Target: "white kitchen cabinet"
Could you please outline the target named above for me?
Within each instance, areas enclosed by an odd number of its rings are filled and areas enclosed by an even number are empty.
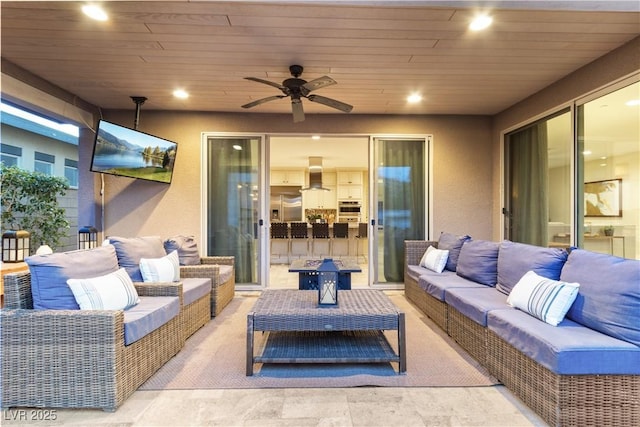
[[[330,191],[318,190],[310,190],[304,191],[302,196],[304,209],[337,209],[336,188],[335,186],[329,186],[325,185],[325,189],[329,187]]]
[[[340,171],[337,173],[338,185],[359,185],[361,186],[363,182],[362,177],[362,171]]]
[[[271,185],[295,185],[304,186],[304,170],[271,170]]]
[[[338,200],[361,200],[363,197],[363,191],[362,186],[352,185],[343,185],[338,187]]]

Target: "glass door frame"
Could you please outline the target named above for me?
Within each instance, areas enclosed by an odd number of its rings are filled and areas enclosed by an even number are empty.
[[[226,132],[201,132],[201,230],[203,253],[208,253],[207,235],[208,231],[207,216],[208,178],[207,173],[208,166],[207,145],[209,138],[254,138],[259,140],[258,196],[257,259],[257,283],[237,284],[235,290],[262,290],[267,288],[269,282],[270,254],[269,247],[270,241],[269,226],[270,150],[270,137],[288,135],[280,133],[267,134],[262,133]],[[369,138],[368,181],[368,237],[367,241],[368,265],[368,283],[369,287],[400,289],[404,286],[402,282],[394,283],[386,282],[376,283],[378,264],[378,256],[377,252],[378,242],[376,230],[379,215],[378,208],[378,186],[377,182],[379,155],[375,142],[380,139],[391,140],[422,140],[424,144],[425,156],[425,216],[424,221],[425,239],[433,239],[433,134],[358,134]]]
[[[369,174],[368,213],[368,249],[369,258],[368,269],[369,286],[378,289],[404,289],[404,282],[381,282],[377,280],[379,268],[378,246],[379,242],[377,230],[379,217],[378,204],[378,184],[377,179],[379,171],[380,155],[377,145],[377,140],[422,140],[424,144],[425,166],[424,176],[425,188],[425,216],[424,220],[425,240],[432,240],[433,226],[433,134],[370,134]]]
[[[259,139],[258,150],[258,194],[257,208],[258,212],[257,239],[257,254],[256,261],[257,283],[248,283],[236,284],[235,290],[260,290],[265,288],[265,284],[268,283],[268,262],[264,263],[263,254],[268,253],[268,229],[264,219],[268,217],[268,191],[269,177],[267,165],[268,155],[268,139],[267,135],[259,133],[227,132],[201,132],[201,151],[200,155],[201,163],[201,193],[200,197],[201,215],[201,231],[203,253],[208,253],[208,217],[207,213],[208,205],[207,201],[208,193],[208,159],[207,150],[209,138],[244,139]]]

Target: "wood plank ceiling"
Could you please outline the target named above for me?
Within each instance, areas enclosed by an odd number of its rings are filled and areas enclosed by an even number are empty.
[[[501,2],[491,2],[499,7],[485,10],[493,17],[493,25],[486,31],[470,32],[467,25],[478,11],[473,5],[482,2],[357,2],[281,1],[251,2],[177,1],[101,2],[110,19],[103,23],[89,20],[81,11],[82,2],[1,2],[1,54],[4,59],[103,109],[133,109],[130,95],[147,96],[146,109],[235,112],[246,111],[239,106],[257,99],[281,93],[276,88],[243,79],[248,76],[279,82],[289,77],[288,65],[299,64],[305,67],[303,78],[310,80],[327,74],[339,83],[319,90],[315,93],[354,105],[353,114],[496,114],[639,35],[640,17],[638,1],[608,2]],[[289,113],[291,109],[288,98],[259,105],[249,111],[259,113]],[[335,113],[339,111],[304,100],[306,113]],[[425,98],[419,104],[407,106],[406,97],[416,91]],[[171,94],[178,87],[191,93],[187,100],[177,100]]]

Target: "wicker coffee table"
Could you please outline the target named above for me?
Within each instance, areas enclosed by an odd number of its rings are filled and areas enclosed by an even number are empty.
[[[265,290],[247,315],[247,333],[246,376],[253,376],[253,364],[258,363],[369,363],[398,362],[398,373],[406,373],[406,345],[404,312],[400,311],[382,291],[364,289],[358,290],[340,291],[338,295],[338,305],[330,307],[318,307],[318,291],[300,290]],[[254,335],[256,331],[269,332],[260,354],[256,355],[254,351]],[[382,331],[386,330],[397,331],[397,354]]]

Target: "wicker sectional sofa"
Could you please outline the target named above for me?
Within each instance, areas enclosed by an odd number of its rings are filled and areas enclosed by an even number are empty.
[[[551,425],[640,426],[640,261],[627,259],[576,249],[568,253],[560,249],[544,248],[505,241],[501,243],[471,240],[466,236],[447,235],[436,241],[405,241],[405,295],[422,311],[444,330],[506,386]],[[577,297],[562,322],[554,326],[508,304],[507,297],[517,282],[529,270],[546,278],[580,284]],[[419,265],[428,246],[438,247],[440,243],[454,254],[455,263],[442,272],[437,273]],[[473,280],[475,273],[468,266],[480,270],[479,277],[487,273],[493,274],[493,283]],[[464,274],[458,269],[465,265]],[[458,246],[450,244],[457,240]]]
[[[205,324],[228,304],[234,293],[234,257],[202,257],[202,264],[180,267],[180,281],[143,282],[139,266],[142,257],[159,257],[152,260],[164,263],[167,257],[159,237],[113,238],[113,243],[95,249],[32,257],[27,260],[31,271],[4,275],[5,307],[0,311],[1,357],[0,407],[100,408],[109,411],[117,409],[129,396],[182,348],[187,338]],[[95,278],[124,268],[132,280],[139,299],[138,304],[124,310],[80,310],[67,284],[69,278]]]

